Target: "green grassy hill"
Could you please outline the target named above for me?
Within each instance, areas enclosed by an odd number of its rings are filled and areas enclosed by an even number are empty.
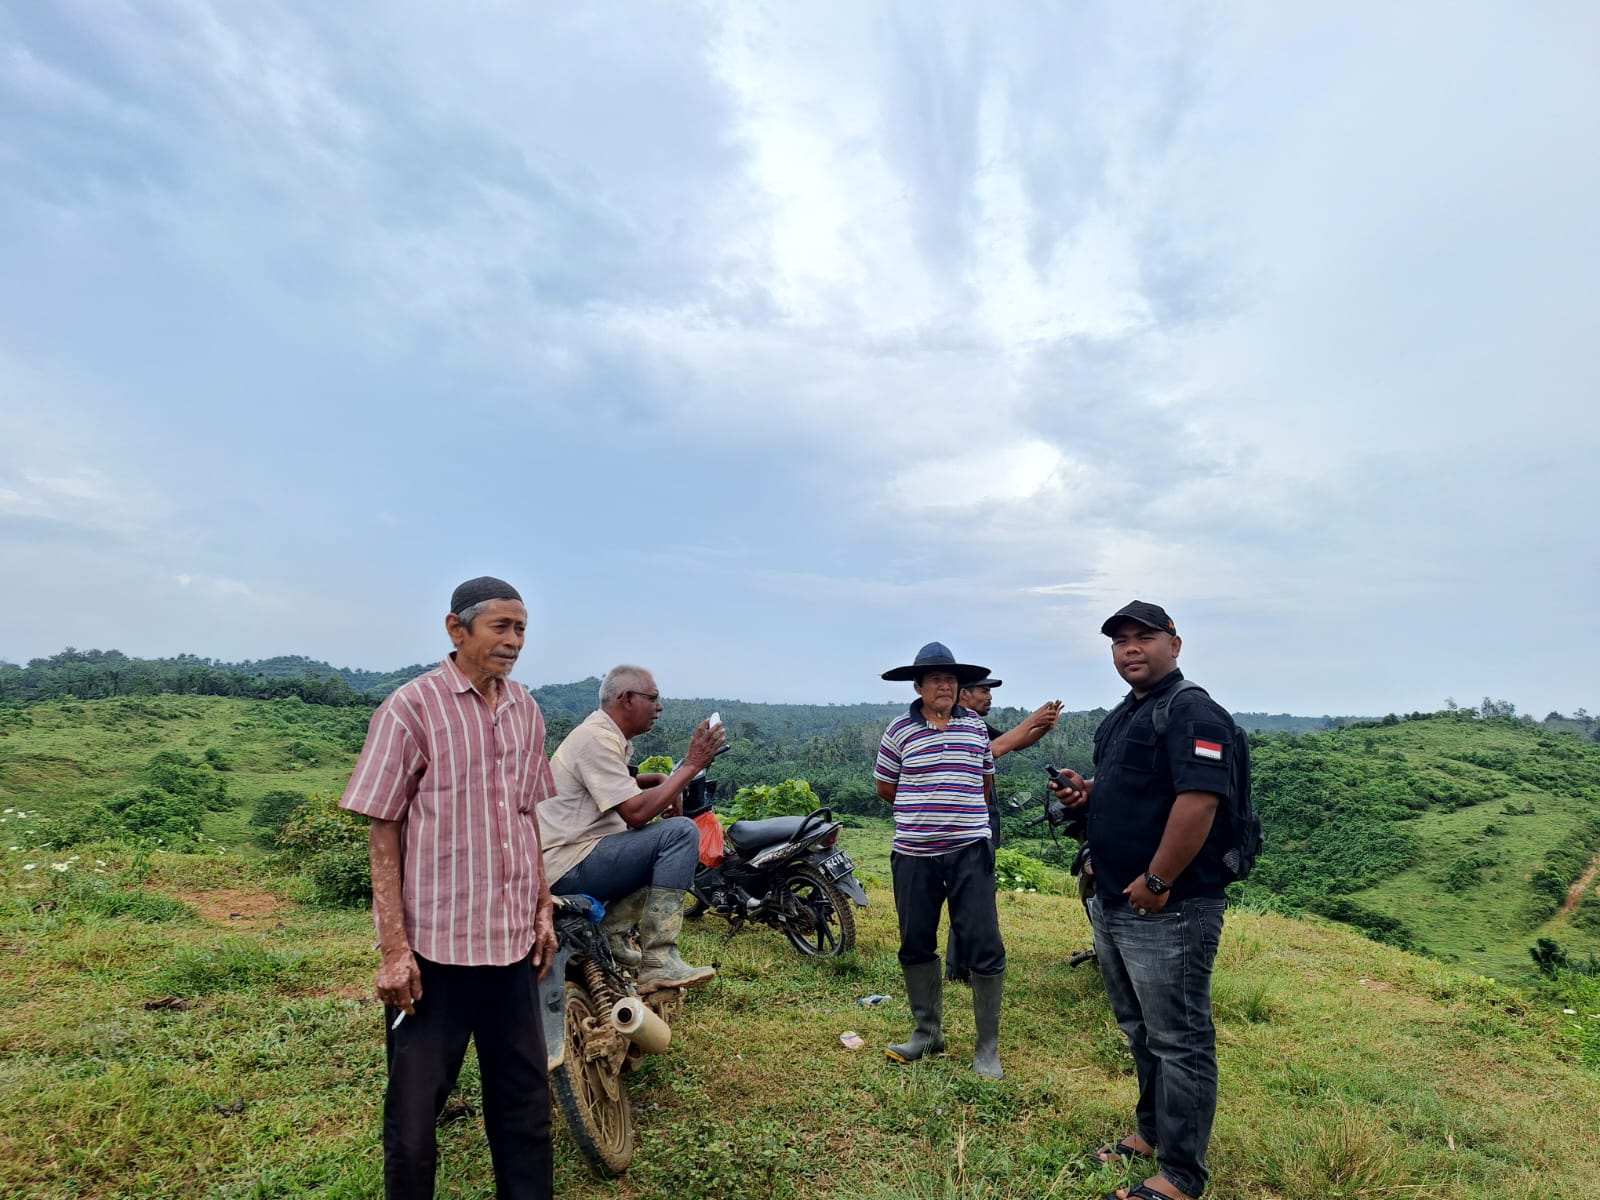
[[[1528,974],[1530,946],[1545,936],[1580,954],[1600,953],[1600,903],[1590,871],[1600,853],[1600,745],[1514,720],[1440,716],[1356,727],[1294,739],[1278,737],[1257,740],[1254,752],[1255,796],[1268,831],[1269,845],[1250,887],[1266,889],[1309,909],[1355,924],[1380,938],[1503,978]]]
[[[1255,741],[1256,798],[1268,828],[1268,849],[1247,891],[1255,900],[1340,919],[1384,940],[1503,978],[1531,977],[1530,947],[1546,936],[1579,958],[1600,951],[1600,897],[1591,881],[1570,905],[1566,897],[1600,853],[1600,745],[1519,721],[1442,715],[1301,736],[1267,735]],[[164,813],[148,789],[164,785],[204,793],[199,833],[211,843],[245,851],[274,824],[286,797],[339,793],[348,777],[370,716],[366,708],[204,696],[151,696],[0,707],[0,804],[28,815],[0,814],[1,847],[114,835],[121,826],[105,816],[105,805],[130,805],[160,836]],[[740,739],[718,772],[734,782],[791,774],[813,778],[834,803],[852,787],[877,811],[860,759],[876,744],[851,726],[830,740],[808,735],[796,748],[772,738]],[[1002,786],[1038,790],[1043,759],[1085,767],[1090,720],[1075,713],[1038,748],[1004,760]],[[592,702],[591,680],[546,698],[557,719]],[[1014,835],[1032,809],[1020,809],[1011,824]],[[1048,842],[1013,842],[1043,855]],[[681,748],[663,732],[659,749]]]
[[[257,863],[201,854],[140,856],[106,845],[62,866],[0,860],[0,1087],[13,1103],[0,1131],[0,1196],[46,1200],[92,1197],[375,1197],[381,1194],[379,1126],[383,1073],[381,1015],[369,1002],[374,959],[367,913],[303,908]],[[875,884],[854,957],[824,964],[801,961],[770,930],[747,931],[725,944],[715,917],[687,933],[688,957],[720,962],[720,978],[692,996],[669,1050],[631,1077],[639,1150],[629,1174],[613,1185],[591,1180],[558,1126],[557,1194],[623,1200],[859,1198],[863,1200],[1036,1200],[1098,1196],[1137,1174],[1089,1164],[1088,1150],[1127,1131],[1134,1091],[1130,1065],[1092,966],[1069,970],[1063,959],[1088,938],[1081,907],[1063,895],[1001,895],[1010,965],[1000,1047],[1008,1078],[995,1086],[969,1072],[973,1025],[966,992],[953,988],[946,1003],[950,1057],[903,1069],[884,1062],[880,1048],[908,1030],[890,894]],[[1217,1200],[1317,1197],[1533,1200],[1589,1195],[1600,1152],[1582,1130],[1600,1127],[1600,997],[1543,1000],[1318,921],[1235,910],[1224,931],[1215,990],[1222,1086],[1211,1158]],[[442,1127],[440,1195],[478,1200],[494,1193],[480,1121],[473,1117]],[[846,831],[845,846],[868,863],[881,851],[882,826]],[[470,1058],[457,1098],[475,1110],[478,1074]],[[868,1048],[851,1053],[838,1038],[858,1030]],[[872,1010],[855,1002],[873,991],[891,998]]]
[[[371,925],[366,912],[307,907],[304,881],[282,875],[251,846],[253,809],[272,793],[337,793],[354,761],[368,713],[299,702],[165,696],[0,708],[0,981],[0,1086],[15,1102],[0,1135],[0,1198],[377,1196],[382,1033],[371,1005]],[[1592,944],[1582,908],[1549,915],[1588,855],[1600,784],[1596,753],[1579,741],[1513,722],[1440,718],[1257,741],[1258,795],[1274,840],[1249,891],[1261,902],[1324,908],[1461,965],[1421,957],[1310,916],[1290,920],[1249,899],[1228,917],[1215,992],[1224,1087],[1212,1155],[1217,1200],[1276,1200],[1280,1197],[1539,1197],[1588,1195],[1600,1153],[1579,1131],[1600,1127],[1600,978],[1572,974],[1539,986],[1493,982],[1527,974],[1527,944],[1543,933],[1578,953]],[[898,1071],[876,1049],[907,1030],[887,873],[888,822],[860,818],[844,837],[872,894],[856,955],[834,963],[801,963],[774,933],[750,930],[725,945],[714,917],[689,934],[691,959],[720,961],[721,978],[693,999],[671,1050],[633,1077],[641,1147],[629,1176],[613,1186],[591,1181],[564,1140],[558,1148],[558,1193],[578,1197],[855,1197],[888,1200],[1099,1196],[1129,1174],[1087,1163],[1086,1150],[1127,1130],[1131,1069],[1092,967],[1069,970],[1064,958],[1089,940],[1080,906],[1063,895],[1006,893],[1000,898],[1011,963],[1002,1041],[1007,1081],[984,1085],[966,1069],[972,1022],[961,990],[949,998],[950,1059]],[[202,840],[181,854],[102,841],[37,849],[41,836],[94,832],[110,805],[151,791],[203,797]],[[466,1119],[444,1127],[441,1195],[484,1198],[492,1193],[480,1124]],[[870,1048],[853,1054],[837,1038],[856,1029]],[[475,1105],[476,1072],[469,1063],[460,1095]],[[854,1001],[874,991],[892,1000],[868,1011]]]
[[[304,795],[342,791],[364,737],[370,712],[364,709],[308,705],[296,698],[268,701],[192,696],[149,696],[85,702],[63,701],[0,710],[0,806],[23,811],[22,828],[47,830],[68,841],[78,830],[90,835],[108,831],[93,820],[105,804],[150,782],[153,761],[169,751],[190,760],[222,794],[209,802],[202,824],[203,836],[227,846],[247,843],[253,831],[248,823],[257,802],[270,792],[286,790]],[[14,812],[0,815],[16,833],[19,820]]]

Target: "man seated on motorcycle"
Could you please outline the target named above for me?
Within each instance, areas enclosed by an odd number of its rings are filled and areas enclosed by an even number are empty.
[[[699,855],[699,832],[693,821],[681,815],[682,791],[694,776],[709,765],[726,740],[724,730],[702,721],[677,769],[670,776],[630,774],[631,740],[651,729],[663,708],[652,674],[642,667],[624,664],[609,670],[599,690],[600,708],[574,729],[550,758],[556,793],[537,807],[544,866],[554,894],[588,894],[608,905],[604,926],[619,962],[638,966],[640,994],[663,988],[695,986],[714,977],[714,968],[689,966],[678,953],[677,940],[682,927],[684,894],[692,882]],[[640,929],[640,948],[636,953],[626,939],[635,924]]]

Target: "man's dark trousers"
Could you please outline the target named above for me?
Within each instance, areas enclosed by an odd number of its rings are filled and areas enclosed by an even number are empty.
[[[1127,902],[1106,904],[1094,896],[1088,903],[1097,957],[1114,1015],[1127,1038],[1140,1087],[1136,1115],[1139,1135],[1158,1150],[1161,1174],[1188,1196],[1200,1197],[1208,1178],[1205,1158],[1217,1101],[1217,1066],[1210,984],[1223,921],[1224,899],[1194,898],[1149,917],[1140,917]]]
[[[507,966],[458,966],[433,963],[418,957],[424,996],[397,1029],[387,1031],[388,1082],[383,1125],[386,1198],[396,1200],[433,1197],[437,1157],[435,1123],[456,1081],[469,1038],[475,1041],[483,1089],[483,1116],[500,1200],[548,1200],[553,1192],[547,1057],[537,996],[536,973],[528,958]],[[400,1010],[386,1009],[386,1024],[391,1025]]]
[[[903,967],[934,961],[938,958],[937,936],[941,907],[948,904],[952,932],[959,940],[971,971],[978,975],[997,975],[1006,969],[1005,952],[998,925],[995,891],[994,849],[985,838],[939,856],[920,856],[897,853],[890,855],[896,909],[901,938],[899,961]]]

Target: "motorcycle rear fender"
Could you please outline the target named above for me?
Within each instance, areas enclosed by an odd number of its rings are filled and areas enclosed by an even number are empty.
[[[852,873],[833,881],[842,893],[860,907],[867,907],[869,903],[868,897],[862,886]]]
[[[566,1050],[565,1021],[565,986],[568,963],[572,954],[571,945],[562,944],[558,948],[547,974],[537,985],[538,1000],[547,1050],[547,1066],[552,1071],[563,1063]]]
[[[862,908],[869,906],[869,898],[852,871],[841,877],[828,876],[843,894]],[[837,846],[822,846],[813,852],[807,859],[809,865],[821,870],[821,864],[838,851]]]

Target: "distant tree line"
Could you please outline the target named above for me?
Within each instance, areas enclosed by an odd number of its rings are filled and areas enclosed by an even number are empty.
[[[0,703],[26,704],[65,699],[88,700],[163,694],[209,695],[259,699],[277,699],[295,696],[309,704],[374,707],[382,693],[428,668],[419,666],[385,674],[352,671],[298,657],[229,664],[184,653],[172,658],[145,659],[128,656],[119,651],[81,650],[69,647],[57,655],[30,660],[25,667],[0,660]]]

